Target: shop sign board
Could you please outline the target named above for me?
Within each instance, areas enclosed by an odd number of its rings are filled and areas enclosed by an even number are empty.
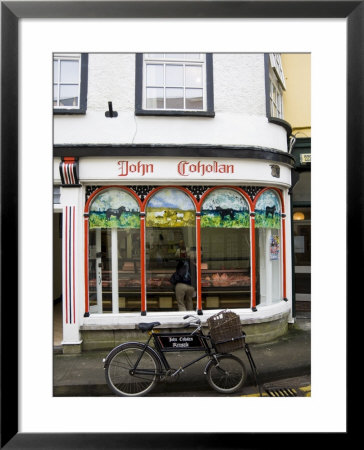
[[[255,183],[264,182],[268,183],[277,182],[277,178],[273,178],[270,161],[248,159],[202,158],[182,158],[168,157],[155,159],[146,157],[135,158],[89,157],[80,160],[79,168],[80,182],[97,182],[106,180],[120,182],[166,182],[181,182],[185,183],[194,182],[230,182],[236,180]],[[279,184],[291,186],[291,172],[290,167],[280,164],[280,175]]]

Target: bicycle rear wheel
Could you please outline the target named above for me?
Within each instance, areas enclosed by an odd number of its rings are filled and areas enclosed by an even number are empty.
[[[246,370],[244,364],[238,357],[228,354],[223,354],[221,355],[216,355],[217,363],[216,360],[211,360],[207,368],[206,374],[209,385],[215,390],[220,393],[230,394],[235,392],[241,388],[245,381],[246,375]]]
[[[147,347],[143,353],[144,345],[136,343],[127,343],[119,346],[112,351],[108,357],[105,364],[105,375],[107,383],[110,388],[116,395],[123,396],[141,396],[146,394],[152,390],[158,379],[158,373],[160,373],[161,367],[160,362],[150,349]],[[138,361],[137,368],[135,366]],[[133,372],[134,368],[137,371]]]

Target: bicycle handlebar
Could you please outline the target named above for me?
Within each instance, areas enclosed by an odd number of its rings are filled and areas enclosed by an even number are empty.
[[[185,323],[184,328],[189,328],[191,326],[199,327],[201,325],[198,323],[190,322],[186,324]]]
[[[183,317],[184,320],[191,317],[199,324],[201,323],[201,320],[197,317],[193,315],[187,315]],[[190,323],[192,323],[191,321]]]

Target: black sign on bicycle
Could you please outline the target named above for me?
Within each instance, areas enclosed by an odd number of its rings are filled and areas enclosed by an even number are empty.
[[[197,335],[191,335],[191,333],[183,333],[179,334],[173,333],[166,333],[157,335],[157,340],[160,345],[160,350],[165,352],[170,351],[205,351],[205,346],[201,338]]]

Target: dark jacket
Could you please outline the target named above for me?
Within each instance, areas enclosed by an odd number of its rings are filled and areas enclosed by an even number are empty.
[[[191,278],[190,274],[188,270],[188,263],[186,262],[179,262],[176,269],[176,272],[171,276],[170,281],[174,286],[179,283],[183,283],[186,284],[191,285]]]

